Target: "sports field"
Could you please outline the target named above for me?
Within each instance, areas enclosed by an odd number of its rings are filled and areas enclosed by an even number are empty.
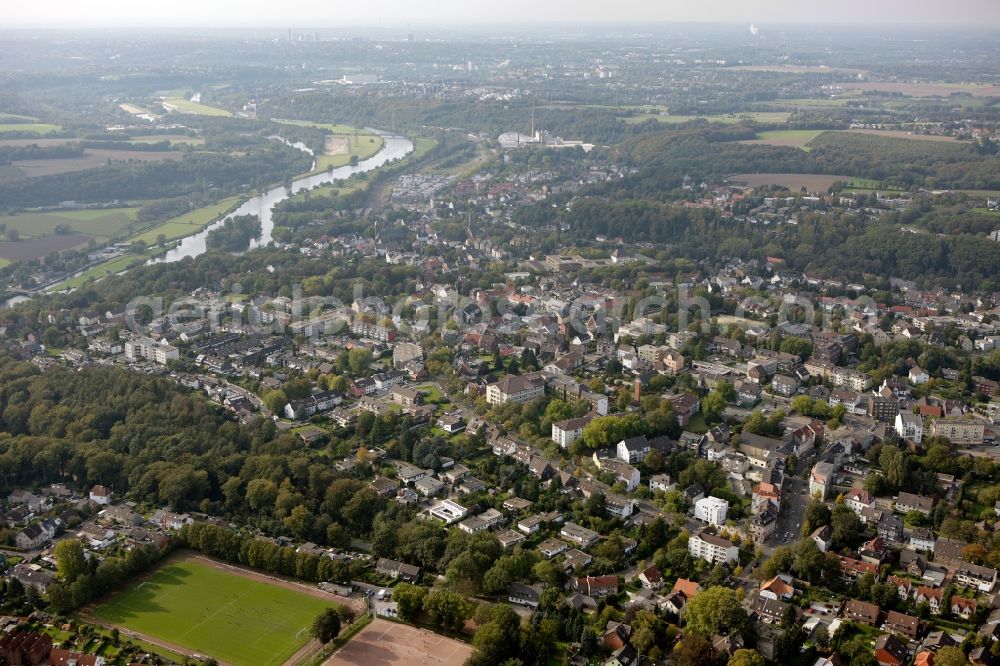
[[[441,666],[461,666],[472,653],[472,646],[462,642],[407,625],[398,624],[382,619],[376,619],[343,647],[332,655],[322,666],[412,666],[422,664],[437,664]]]
[[[164,99],[161,103],[165,110],[197,115],[225,117],[231,117],[232,113],[227,110],[191,101],[181,97],[169,97]]]
[[[91,614],[100,621],[164,642],[167,647],[177,646],[187,651],[215,658],[221,662],[241,666],[276,666],[284,663],[310,640],[309,627],[317,615],[333,604],[316,595],[294,589],[290,584],[271,583],[257,575],[246,575],[213,562],[187,558],[169,564],[142,578],[94,609]]]

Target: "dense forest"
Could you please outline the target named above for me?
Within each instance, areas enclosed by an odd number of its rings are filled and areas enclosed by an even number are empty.
[[[256,215],[242,215],[226,219],[222,226],[210,230],[207,235],[206,245],[209,249],[227,252],[237,252],[245,250],[249,247],[252,240],[260,237],[261,231],[261,225],[260,218]]]
[[[329,92],[313,91],[270,101],[259,111],[272,117],[347,123],[358,126],[371,126],[392,130],[402,128],[423,129],[427,127],[446,128],[462,128],[487,134],[494,138],[505,131],[530,132],[533,112],[536,126],[568,139],[578,139],[605,144],[617,143],[627,138],[656,131],[662,127],[656,119],[640,123],[628,123],[618,117],[613,109],[562,107],[555,105],[534,105],[531,100],[521,100],[517,103],[420,100],[401,98],[386,98],[372,94],[360,94],[353,97],[335,96]]]
[[[901,231],[899,213],[887,213],[879,223],[872,223],[851,215],[800,214],[798,224],[772,227],[723,219],[713,210],[686,208],[649,199],[611,201],[595,197],[575,201],[570,213],[562,213],[548,205],[523,208],[516,217],[520,223],[537,228],[562,219],[572,227],[572,238],[592,238],[598,235],[619,236],[630,242],[667,243],[677,255],[694,260],[733,257],[762,260],[769,256],[782,257],[791,270],[819,272],[832,278],[859,280],[869,274],[905,278],[928,286],[936,284],[985,291],[1000,289],[1000,245],[972,235],[941,236]]]
[[[1000,157],[983,151],[974,143],[933,142],[841,132],[827,132],[810,141],[808,152],[793,147],[737,143],[754,136],[753,130],[743,126],[680,129],[627,140],[621,147],[622,156],[641,168],[640,174],[611,185],[608,194],[637,197],[661,197],[678,186],[686,174],[698,181],[718,181],[736,173],[807,173],[869,178],[908,190],[917,188],[1000,189]]]
[[[117,199],[155,199],[213,192],[232,193],[248,189],[254,190],[285,181],[308,170],[311,165],[311,156],[301,151],[272,141],[240,155],[195,152],[187,153],[182,160],[150,163],[115,162],[101,168],[41,177],[10,183],[0,183],[0,201],[5,208],[14,208],[51,205],[66,200],[101,203]]]

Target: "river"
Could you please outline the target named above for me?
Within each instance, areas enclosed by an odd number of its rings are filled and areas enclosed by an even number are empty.
[[[322,185],[345,179],[355,174],[371,171],[394,160],[403,158],[414,149],[413,143],[405,137],[380,133],[384,140],[384,147],[373,156],[353,166],[349,165],[328,171],[294,180],[290,191],[282,185],[249,199],[227,215],[212,223],[196,234],[183,238],[178,246],[170,250],[162,257],[150,261],[152,262],[174,262],[186,257],[196,257],[206,252],[206,239],[209,231],[223,224],[225,220],[238,215],[257,215],[261,223],[261,236],[251,242],[250,249],[269,244],[273,238],[273,228],[272,211],[273,207],[293,194]],[[311,153],[303,144],[289,144],[298,148]]]

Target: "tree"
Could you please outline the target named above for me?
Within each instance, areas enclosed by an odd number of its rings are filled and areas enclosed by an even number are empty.
[[[348,357],[348,366],[351,372],[356,376],[360,375],[366,372],[371,364],[372,358],[371,350],[363,347],[359,347],[350,350]]]
[[[710,640],[697,633],[687,633],[674,650],[674,662],[679,666],[710,666],[719,660]]]
[[[807,505],[802,526],[802,535],[807,536],[820,527],[830,524],[831,518],[831,512],[828,506],[821,501],[814,499]]]
[[[701,592],[688,603],[685,612],[685,619],[689,630],[708,637],[714,636],[718,634],[727,635],[735,631],[744,631],[749,623],[747,615],[735,590],[728,588],[715,586]]]
[[[58,571],[67,585],[73,583],[80,575],[90,572],[82,543],[74,539],[64,539],[57,543],[54,552]]]
[[[419,586],[404,582],[399,584],[394,588],[392,597],[397,606],[399,616],[408,621],[413,621],[422,610],[424,599],[427,594],[427,589]]]
[[[466,599],[457,593],[446,590],[438,590],[428,593],[424,600],[423,608],[435,625],[446,630],[457,631],[461,629],[465,622],[472,614],[472,608]]]
[[[324,645],[337,637],[341,629],[341,617],[336,608],[327,608],[321,614],[317,616],[312,625],[310,634]]]
[[[939,648],[934,660],[935,666],[965,666],[969,663],[967,657],[960,648],[952,646]]]
[[[711,422],[717,421],[719,417],[725,409],[727,405],[726,400],[722,393],[717,390],[709,393],[702,401],[701,406],[702,412],[706,421]]]
[[[763,657],[755,649],[740,649],[735,651],[728,661],[726,666],[764,666],[765,663]]]
[[[503,664],[508,659],[516,657],[520,651],[521,637],[520,618],[512,608],[505,604],[498,604],[489,609],[489,617],[488,621],[479,626],[473,639],[473,645],[476,649],[475,658],[469,662],[475,664]]]
[[[288,403],[288,399],[284,391],[278,389],[268,392],[264,397],[264,401],[265,405],[272,414],[280,415],[283,414],[284,408]]]

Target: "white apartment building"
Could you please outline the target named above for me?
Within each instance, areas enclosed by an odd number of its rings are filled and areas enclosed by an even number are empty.
[[[695,518],[714,526],[724,525],[726,520],[729,505],[728,501],[714,496],[710,496],[698,500],[695,504]]]

